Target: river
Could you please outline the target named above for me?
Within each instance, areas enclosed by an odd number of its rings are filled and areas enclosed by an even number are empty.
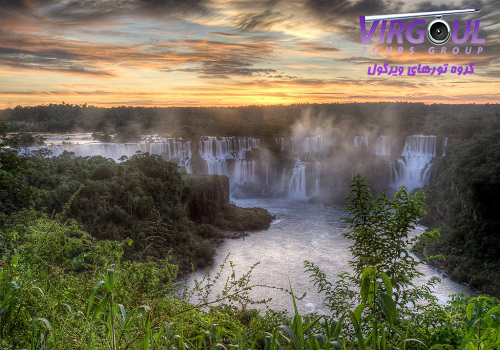
[[[327,206],[283,199],[247,199],[232,201],[240,207],[261,207],[267,209],[276,218],[269,229],[252,233],[246,237],[238,239],[227,239],[218,247],[213,266],[196,272],[197,279],[208,273],[215,275],[219,270],[219,266],[229,253],[229,258],[235,265],[237,275],[244,274],[255,262],[260,262],[252,274],[252,284],[265,285],[284,288],[291,286],[296,295],[307,294],[298,304],[299,310],[304,313],[309,312],[327,313],[327,309],[323,304],[323,298],[315,291],[308,274],[304,269],[304,260],[313,261],[325,271],[330,281],[334,281],[341,271],[351,271],[348,262],[352,257],[348,249],[351,241],[341,235],[347,228],[341,220],[343,214],[341,206]],[[453,281],[431,266],[426,265],[419,268],[426,275],[418,279],[416,283],[423,283],[433,276],[439,276],[442,280],[435,289],[434,293],[440,302],[444,303],[449,299],[449,295],[461,292],[468,293],[468,288]],[[289,310],[293,308],[291,297],[287,294],[276,289],[256,288],[250,292],[254,300],[273,298],[266,306],[276,310]],[[221,290],[225,277],[214,289],[215,293]],[[227,277],[230,270],[226,269],[222,276]],[[263,310],[263,306],[257,304],[256,308]]]
[[[283,288],[291,286],[297,295],[307,294],[299,303],[302,312],[327,312],[322,303],[322,296],[316,293],[303,266],[305,260],[313,261],[325,271],[332,282],[340,272],[350,271],[348,261],[352,258],[348,249],[350,241],[341,234],[347,228],[340,220],[343,214],[340,206],[329,206],[285,199],[248,199],[233,201],[241,207],[262,207],[277,217],[269,229],[252,233],[247,237],[233,240],[227,239],[219,246],[212,266],[196,272],[196,277],[201,278],[205,273],[216,274],[219,266],[228,254],[240,275],[244,273],[256,262],[261,262],[252,273],[252,284],[267,285]],[[128,143],[103,143],[92,140],[91,134],[45,134],[46,142],[55,157],[65,151],[72,151],[78,156],[90,156],[99,155],[117,160],[124,155],[130,157],[139,152],[150,152],[170,159],[176,158],[189,174],[191,170],[190,162],[193,151],[199,153],[206,163],[205,173],[229,175],[233,183],[255,182],[257,178],[255,161],[246,161],[246,152],[261,147],[261,140],[257,138],[227,137],[206,137],[198,142],[198,149],[188,140],[163,138],[155,136],[146,136],[142,142]],[[427,183],[430,172],[430,162],[436,155],[436,135],[409,135],[406,139],[401,157],[389,163],[393,185],[404,185],[410,189],[423,186]],[[281,194],[293,198],[307,198],[309,194],[317,195],[326,189],[320,186],[320,178],[329,174],[321,174],[321,163],[315,158],[310,171],[306,171],[306,164],[298,159],[292,171],[275,168],[275,174],[282,174],[274,187],[283,189]],[[423,283],[433,276],[440,276],[443,280],[434,291],[440,302],[445,303],[451,294],[468,291],[467,287],[454,282],[430,266],[421,266],[421,271],[426,275],[415,282]],[[267,306],[279,310],[291,310],[291,296],[276,289],[254,289],[251,296],[256,300],[272,298]],[[305,153],[312,152],[321,159],[322,143],[321,135],[298,140]],[[374,151],[374,155],[387,156],[391,154],[389,137],[379,136]],[[355,147],[368,142],[368,138],[356,136],[354,140]],[[289,150],[283,142],[292,140],[277,138],[279,148],[283,151]],[[21,153],[29,155],[40,147],[26,147],[21,149]],[[235,160],[234,174],[230,174],[228,160]],[[266,161],[266,184],[270,178]],[[220,284],[215,287],[215,293],[221,289]],[[191,277],[187,285],[193,285]]]

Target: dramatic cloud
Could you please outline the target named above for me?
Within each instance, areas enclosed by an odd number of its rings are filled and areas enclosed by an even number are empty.
[[[246,31],[263,31],[271,29],[276,24],[284,22],[292,16],[284,16],[282,13],[270,10],[263,11],[265,12],[254,14],[243,14],[237,18],[238,23],[238,29]]]
[[[500,34],[498,24],[500,2],[496,0],[464,0],[459,3],[443,0],[416,2],[405,0],[85,0],[0,0],[0,108],[14,105],[58,102],[89,103],[108,106],[114,103],[156,105],[232,105],[316,102],[379,101],[443,101],[443,89],[450,91],[449,100],[464,102],[498,102],[500,62]],[[362,44],[358,17],[362,15],[475,7],[482,8],[480,13],[444,17],[451,25],[455,19],[461,19],[460,34],[465,29],[465,20],[481,20],[479,37],[484,39],[483,52],[466,55],[465,50],[470,44],[446,44],[447,54],[440,55],[440,46],[433,55],[426,53],[431,46],[427,39],[419,45],[407,43],[379,44],[375,38],[368,44]],[[428,77],[397,77],[367,76],[368,65],[386,63],[397,65],[450,63],[464,65],[475,62],[475,74],[458,78],[454,76]],[[456,55],[448,52],[457,45],[461,52]],[[371,52],[374,46],[380,46],[380,54],[376,55]],[[385,55],[386,46],[392,47],[392,54]],[[415,45],[415,53],[411,56],[408,49]],[[404,54],[396,54],[400,46]]]
[[[0,19],[8,20],[13,17],[33,16],[39,20],[52,21],[67,24],[75,24],[83,22],[95,22],[107,17],[128,16],[150,16],[155,17],[169,15],[192,13],[204,13],[209,12],[205,6],[206,0],[102,0],[98,1],[92,0],[67,0],[63,1],[53,0],[0,0]]]
[[[114,69],[128,67],[157,69],[164,72],[184,71],[197,73],[202,76],[211,78],[215,77],[226,78],[232,75],[248,75],[274,73],[275,69],[253,67],[255,64],[272,55],[274,45],[270,43],[235,43],[200,40],[179,41],[175,40],[137,45],[108,45],[79,41],[58,40],[47,38],[33,38],[26,36],[13,38],[10,34],[0,32],[0,66],[7,66],[13,68],[79,73],[84,74],[110,76],[115,76]]]
[[[335,18],[341,18],[344,20],[356,19],[361,14],[365,15],[380,14],[397,11],[400,7],[401,2],[394,2],[379,0],[306,0],[305,2],[307,7],[313,11],[317,16],[327,20],[332,20]]]
[[[173,56],[176,60],[173,62],[182,63],[179,67],[174,68],[168,67],[161,68],[163,71],[168,72],[180,71],[185,72],[194,72],[206,78],[227,78],[232,75],[237,75],[250,76],[260,74],[267,74],[276,72],[276,69],[262,68],[256,68],[255,64],[272,55],[273,44],[269,43],[228,43],[213,41],[189,41],[185,42],[170,42],[164,45],[166,55]]]
[[[322,53],[320,52],[327,53],[337,52],[341,50],[334,47],[327,46],[315,43],[311,43],[303,42],[305,43],[300,43],[296,44],[300,51],[316,54],[317,53]]]
[[[40,70],[87,74],[94,75],[112,76],[112,74],[96,68],[79,63],[75,56],[67,52],[58,50],[52,50],[34,51],[22,50],[11,48],[0,48],[0,64],[6,65],[15,68]]]

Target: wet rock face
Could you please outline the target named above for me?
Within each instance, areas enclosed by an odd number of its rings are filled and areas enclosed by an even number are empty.
[[[238,184],[234,185],[234,189],[232,191],[232,196],[237,199],[271,197],[271,193],[266,192],[267,189],[265,185],[260,184],[253,182],[249,182],[242,185]]]
[[[220,175],[185,175],[184,179],[189,189],[189,194],[186,206],[187,212],[190,219],[196,222],[207,223],[212,223],[218,214],[228,209],[230,205],[229,196],[229,180],[226,176]]]
[[[229,197],[230,186],[228,177],[221,175],[185,175],[184,179],[189,189],[189,194],[186,203],[186,210],[189,218],[194,222],[213,225],[221,229],[239,231],[264,229],[268,228],[272,220],[272,217],[267,210],[260,208],[242,208],[230,203],[230,195]]]

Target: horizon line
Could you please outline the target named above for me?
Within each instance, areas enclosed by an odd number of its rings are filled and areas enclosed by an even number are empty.
[[[363,101],[361,102],[335,102],[301,103],[279,104],[260,104],[238,105],[206,105],[202,106],[194,105],[174,105],[170,106],[150,105],[120,105],[108,106],[96,105],[85,103],[81,104],[63,103],[55,103],[31,105],[18,105],[14,107],[8,107],[0,108],[0,111],[11,110],[17,108],[31,108],[38,107],[61,106],[85,107],[86,108],[102,108],[106,109],[115,108],[162,108],[166,109],[171,108],[234,108],[257,107],[287,107],[294,106],[317,105],[337,105],[360,104],[381,104],[385,103],[400,104],[413,104],[436,105],[499,105],[500,102],[457,102],[453,103],[414,101]]]

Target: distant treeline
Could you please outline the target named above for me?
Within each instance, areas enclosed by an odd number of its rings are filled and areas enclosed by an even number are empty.
[[[309,119],[315,125],[325,122],[336,128],[347,129],[354,133],[379,132],[388,132],[408,134],[417,132],[433,134],[448,134],[463,137],[469,137],[477,133],[484,133],[500,129],[500,104],[477,105],[473,104],[438,104],[426,105],[422,103],[384,103],[315,104],[310,104],[283,106],[209,107],[174,107],[166,108],[120,107],[104,108],[85,105],[56,104],[28,107],[17,107],[0,111],[0,118],[8,123],[11,131],[38,132],[105,132],[119,135],[116,140],[130,141],[141,138],[141,134],[158,133],[168,133],[174,136],[191,137],[203,135],[272,137],[291,134],[292,126],[300,120]]]

